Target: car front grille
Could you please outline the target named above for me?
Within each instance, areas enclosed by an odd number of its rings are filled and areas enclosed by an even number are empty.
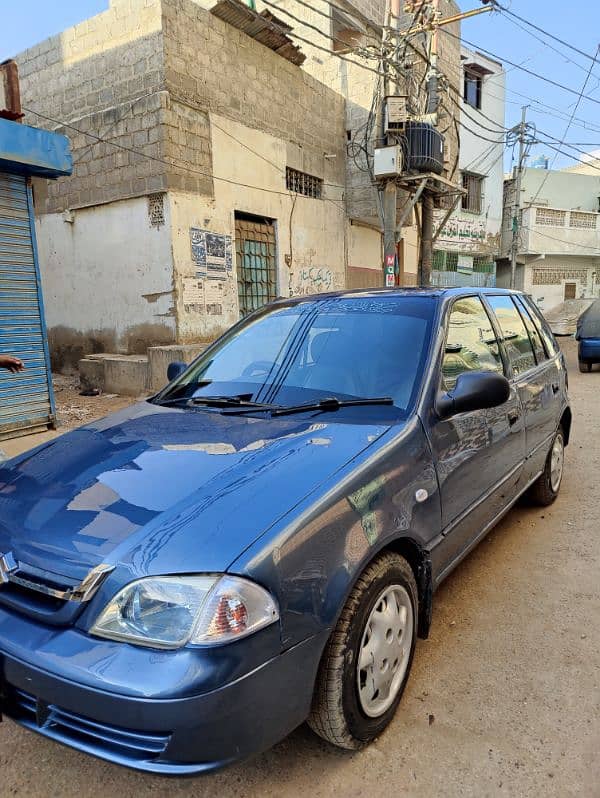
[[[151,760],[157,758],[165,751],[170,739],[170,734],[131,730],[91,720],[80,715],[47,703],[24,691],[7,686],[6,705],[7,714],[23,725],[46,736],[90,753],[109,758],[116,758],[125,763]]]

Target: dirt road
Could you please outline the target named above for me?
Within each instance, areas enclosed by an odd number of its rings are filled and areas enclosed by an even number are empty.
[[[563,343],[568,359],[575,422],[560,499],[546,510],[517,507],[446,581],[436,596],[431,638],[418,644],[413,672],[395,722],[376,744],[362,752],[350,755],[331,749],[303,727],[267,754],[218,774],[194,779],[167,781],[123,770],[61,747],[6,722],[0,726],[0,787],[2,795],[112,798],[143,795],[211,797],[304,796],[512,796],[600,796],[600,503],[600,417],[599,408],[600,372],[585,376],[577,372],[574,341]]]

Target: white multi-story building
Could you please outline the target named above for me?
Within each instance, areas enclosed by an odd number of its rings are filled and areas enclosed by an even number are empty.
[[[462,101],[455,100],[460,106],[460,144],[457,170],[461,171],[458,181],[465,191],[435,242],[433,281],[441,285],[493,285],[495,278],[495,259],[499,255],[503,196],[503,169],[505,110],[505,72],[501,64],[481,54],[461,47],[462,73]],[[438,222],[442,222],[447,211],[442,208],[435,212]]]
[[[528,292],[545,312],[567,300],[599,297],[600,252],[600,169],[547,171],[543,169],[528,168],[523,171],[521,200],[522,216],[519,227],[516,278],[516,287]],[[508,286],[510,282],[510,250],[512,239],[512,209],[514,202],[515,180],[511,179],[505,182],[505,198],[502,243],[502,259],[498,263],[498,286]]]

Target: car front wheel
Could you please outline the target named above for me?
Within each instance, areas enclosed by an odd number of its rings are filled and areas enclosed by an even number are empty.
[[[412,569],[405,559],[389,551],[372,562],[360,576],[347,601],[325,650],[318,674],[312,708],[308,723],[315,732],[334,745],[348,749],[358,749],[375,739],[392,720],[406,684],[412,663],[416,639],[418,603],[418,593]]]
[[[583,373],[587,373],[591,372],[592,368],[592,363],[590,362],[579,360],[578,363],[579,367],[579,371]]]
[[[543,472],[530,489],[530,497],[536,503],[542,506],[547,506],[553,503],[558,495],[562,480],[564,464],[564,433],[561,425],[558,430],[554,439],[547,458]]]

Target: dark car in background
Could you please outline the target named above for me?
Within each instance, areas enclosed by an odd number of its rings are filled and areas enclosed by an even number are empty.
[[[31,730],[102,758],[139,769],[170,774],[195,773],[217,768],[269,747],[305,721],[327,741],[353,750],[376,738],[392,720],[409,675],[417,637],[428,635],[436,587],[524,493],[547,506],[559,493],[571,423],[564,359],[536,306],[521,293],[489,289],[405,290],[339,293],[274,302],[236,325],[154,398],[70,433],[0,466],[0,669],[2,712]]]
[[[591,372],[594,364],[600,363],[600,298],[590,305],[579,318],[577,324],[577,330],[575,336],[578,341],[578,356],[579,370],[582,372]]]

